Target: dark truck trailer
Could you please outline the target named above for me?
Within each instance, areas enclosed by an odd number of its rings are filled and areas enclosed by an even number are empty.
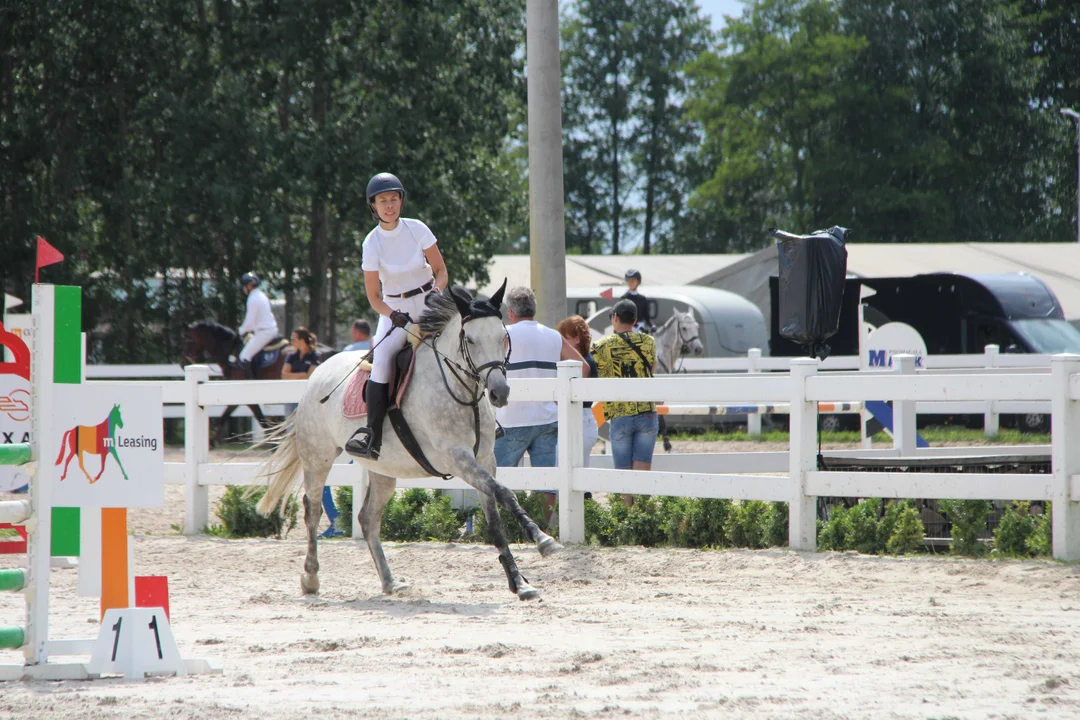
[[[1037,277],[1024,273],[987,274],[934,273],[908,277],[850,278],[846,280],[838,332],[828,340],[832,355],[854,356],[859,354],[858,306],[862,285],[876,292],[863,300],[865,321],[876,328],[890,321],[906,323],[919,332],[925,342],[928,354],[981,354],[989,343],[998,345],[1003,353],[1030,353],[1035,354],[1080,353],[1080,331],[1067,321],[1060,303],[1050,288]],[[770,353],[774,356],[802,356],[806,351],[780,335],[778,318],[773,314],[770,330]],[[1034,430],[1048,430],[1048,417],[1037,415],[1021,417],[1002,416],[1003,424]],[[778,307],[778,277],[770,277],[770,290],[773,307]],[[983,418],[979,415],[954,418],[975,427],[981,426]],[[942,416],[920,416],[920,424],[936,424],[949,419]]]

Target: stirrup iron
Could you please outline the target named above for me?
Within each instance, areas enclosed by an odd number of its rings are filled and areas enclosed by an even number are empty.
[[[353,435],[345,444],[345,451],[351,456],[361,459],[377,460],[379,457],[379,450],[372,449],[373,441],[373,430],[369,427],[361,427],[355,431]]]

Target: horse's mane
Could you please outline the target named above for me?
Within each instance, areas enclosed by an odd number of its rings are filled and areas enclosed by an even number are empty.
[[[192,330],[199,330],[208,334],[217,341],[222,342],[233,342],[236,338],[236,334],[232,329],[217,322],[208,320],[203,320],[192,323],[188,327]]]
[[[457,305],[449,292],[434,292],[428,294],[425,298],[426,309],[421,313],[418,323],[422,334],[427,335],[442,332],[449,322],[460,315]],[[457,290],[467,297],[472,298],[463,290]]]

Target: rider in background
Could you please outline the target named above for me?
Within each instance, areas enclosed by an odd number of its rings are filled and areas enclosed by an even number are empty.
[[[378,460],[385,415],[388,407],[393,358],[407,341],[407,332],[393,332],[418,319],[425,306],[424,299],[429,292],[442,290],[448,285],[448,274],[435,237],[429,228],[419,220],[401,217],[405,191],[400,179],[389,173],[379,173],[369,180],[366,193],[370,211],[378,224],[363,241],[362,262],[366,293],[370,306],[380,316],[373,341],[373,368],[366,389],[368,426],[357,430],[344,447],[348,453],[359,458]]]
[[[642,278],[640,271],[633,269],[629,269],[624,276],[628,286],[628,290],[621,298],[631,300],[635,305],[637,310],[637,322],[634,327],[635,331],[650,333],[655,332],[655,327],[651,321],[647,298],[638,291]]]
[[[248,332],[254,333],[241,350],[238,360],[247,377],[253,379],[257,376],[252,360],[263,348],[279,334],[276,320],[272,312],[270,301],[266,294],[259,288],[261,280],[254,272],[244,273],[241,279],[242,288],[247,295],[245,318],[238,331],[241,338]]]

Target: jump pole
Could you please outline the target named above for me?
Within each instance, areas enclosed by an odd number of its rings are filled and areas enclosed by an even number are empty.
[[[0,522],[23,523],[28,535],[27,568],[0,570],[0,591],[24,592],[26,605],[25,627],[0,627],[0,649],[23,649],[25,665],[0,665],[0,680],[35,679],[57,680],[97,678],[105,673],[118,673],[130,678],[141,678],[148,674],[184,674],[221,671],[216,662],[181,659],[163,608],[113,607],[105,612],[104,622],[96,639],[52,640],[49,636],[49,580],[53,530],[53,491],[60,473],[51,455],[58,449],[49,442],[69,419],[72,407],[96,403],[99,390],[124,395],[122,386],[75,387],[82,381],[82,358],[80,322],[81,297],[79,289],[36,284],[33,289],[33,349],[30,368],[32,432],[30,444],[6,447],[0,454],[0,464],[26,464],[30,482],[30,499],[0,503]],[[100,508],[113,506],[71,502],[71,493],[79,491],[69,478],[65,504],[85,512],[103,512]],[[90,655],[90,662],[54,663],[49,656]],[[65,311],[57,314],[57,292],[63,294]],[[63,345],[65,361],[57,364],[57,342]],[[142,407],[135,392],[128,398],[136,409]],[[160,408],[160,397],[147,402]],[[146,422],[160,426],[160,417]]]

